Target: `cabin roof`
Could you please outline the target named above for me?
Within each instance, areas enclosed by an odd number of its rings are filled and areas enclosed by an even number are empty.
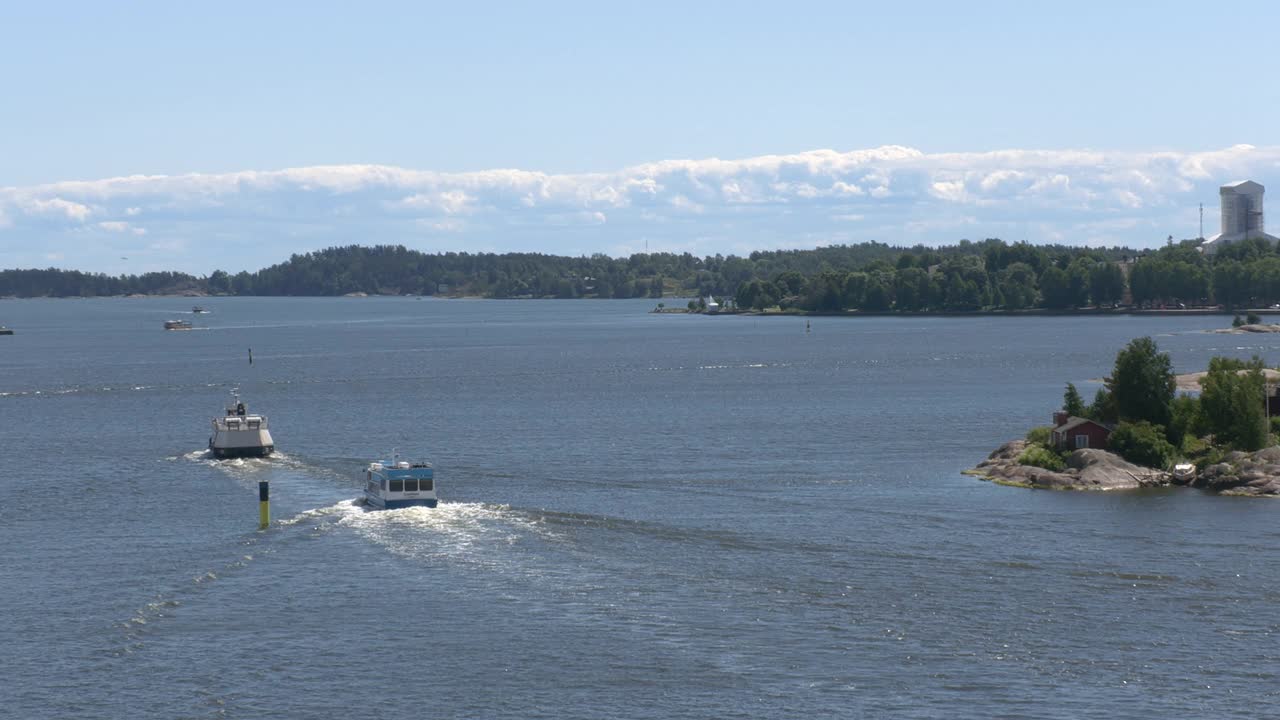
[[[1085,425],[1090,424],[1094,425],[1110,433],[1110,428],[1103,424],[1088,418],[1085,418],[1072,416],[1067,422],[1060,426],[1054,428],[1054,433],[1061,432],[1065,433],[1079,428]]]

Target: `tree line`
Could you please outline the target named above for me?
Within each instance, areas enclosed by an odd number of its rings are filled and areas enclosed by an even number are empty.
[[[877,259],[861,268],[845,271],[830,267],[807,277],[790,272],[748,280],[734,294],[739,307],[758,309],[774,307],[829,312],[853,310],[872,311],[1069,309],[1112,306],[1127,300],[1140,307],[1223,306],[1228,308],[1264,306],[1280,302],[1280,251],[1262,240],[1252,240],[1224,247],[1214,257],[1201,254],[1197,241],[1171,242],[1157,250],[1138,253],[1124,248],[1099,249],[1033,245],[990,240],[970,245],[967,252],[943,255],[932,251],[901,253],[895,260]]]
[[[1152,251],[1011,243],[990,239],[939,247],[897,247],[875,242],[804,250],[759,251],[745,256],[695,256],[689,253],[640,253],[618,259],[600,254],[572,257],[530,253],[424,253],[397,245],[335,247],[292,256],[285,261],[254,272],[215,270],[206,277],[168,271],[116,276],[50,268],[0,271],[0,296],[35,297],[183,293],[273,296],[330,296],[361,292],[371,294],[459,295],[489,297],[622,298],[678,296],[727,297],[743,308],[824,311],[1059,309],[1116,305],[1130,295],[1136,305],[1221,304],[1232,307],[1280,302],[1280,253],[1263,241],[1247,241],[1223,248],[1214,258],[1203,256],[1189,240]]]

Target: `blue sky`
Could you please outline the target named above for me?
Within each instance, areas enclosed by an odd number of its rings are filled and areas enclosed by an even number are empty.
[[[1280,86],[1264,54],[1280,14],[1271,4],[1078,3],[1042,8],[1023,3],[661,3],[260,3],[52,3],[0,5],[0,98],[0,267],[55,265],[105,271],[251,269],[336,242],[397,242],[427,250],[525,250],[622,253],[649,248],[706,253],[864,241],[944,243],[964,237],[1142,245],[1195,234],[1195,204],[1205,202],[1207,233],[1217,225],[1217,185],[1243,177],[1280,182]]]

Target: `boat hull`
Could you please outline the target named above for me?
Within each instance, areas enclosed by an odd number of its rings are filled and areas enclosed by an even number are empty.
[[[245,458],[247,457],[255,458],[269,457],[274,451],[274,446],[268,445],[269,446],[252,447],[248,446],[238,447],[215,447],[211,445],[210,450],[216,459],[222,459]]]
[[[419,507],[436,508],[439,501],[435,498],[401,499],[386,500],[374,495],[366,494],[366,503],[370,508],[377,509],[399,509],[411,507]]]

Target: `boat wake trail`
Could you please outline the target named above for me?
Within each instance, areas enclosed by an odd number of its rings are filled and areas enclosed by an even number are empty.
[[[332,475],[333,473],[330,469],[309,464],[295,457],[280,451],[274,452],[271,456],[264,458],[235,458],[221,459],[215,458],[208,448],[204,448],[165,458],[171,461],[183,461],[203,464],[237,476],[274,469],[286,469],[309,473]]]
[[[515,562],[508,550],[523,543],[545,539],[548,531],[541,523],[514,512],[506,505],[442,502],[436,508],[414,507],[392,510],[373,510],[355,506],[360,511],[344,514],[338,522],[340,526],[351,528],[362,536],[398,555],[429,563],[445,562],[495,568],[512,566]]]
[[[329,506],[310,509],[299,513],[291,517],[279,520],[275,524],[281,527],[286,527],[313,522],[323,522],[334,518],[340,521],[347,516],[364,513],[364,509],[358,500],[348,499]]]
[[[128,655],[142,649],[146,636],[155,631],[162,621],[178,614],[183,605],[196,599],[199,593],[221,579],[247,567],[257,559],[278,551],[280,542],[305,537],[296,533],[257,532],[239,539],[234,558],[190,575],[186,579],[156,594],[151,601],[138,608],[126,620],[116,623],[122,634],[122,642],[108,650],[108,654],[114,656]],[[364,513],[354,500],[344,500],[333,505],[311,509],[277,521],[273,526],[284,529],[314,523],[319,527],[332,527],[335,521],[348,515]],[[186,455],[192,456],[201,454],[194,452]]]
[[[117,623],[117,627],[122,631],[121,643],[107,650],[107,654],[117,657],[134,653],[142,649],[147,635],[155,631],[155,626],[163,620],[176,615],[181,607],[198,591],[225,576],[246,567],[256,558],[271,552],[270,548],[260,546],[260,537],[248,537],[241,542],[238,557],[206,571],[191,576],[187,582],[159,593],[149,602],[135,610],[127,620]]]

